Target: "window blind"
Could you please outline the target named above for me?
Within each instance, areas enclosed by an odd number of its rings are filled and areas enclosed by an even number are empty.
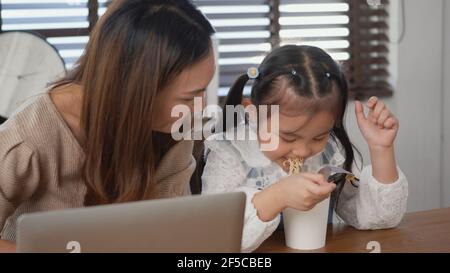
[[[217,31],[217,36],[220,40],[219,55],[220,86],[218,96],[224,96],[236,78],[250,67],[259,64],[267,53],[276,46],[287,44],[301,44],[318,46],[326,50],[335,59],[341,62],[348,79],[351,96],[362,97],[373,95],[383,96],[392,94],[392,88],[389,83],[388,16],[389,0],[192,0],[208,18]],[[0,0],[0,30],[27,30],[39,33],[57,48],[66,63],[66,68],[71,68],[82,53],[87,42],[90,30],[105,11],[108,0]],[[244,93],[249,93],[249,86]]]

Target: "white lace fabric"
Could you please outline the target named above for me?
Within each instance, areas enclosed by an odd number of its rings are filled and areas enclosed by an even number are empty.
[[[275,231],[280,222],[280,215],[271,221],[265,223],[259,219],[255,208],[252,202],[253,196],[258,192],[278,181],[287,174],[281,167],[267,159],[260,150],[257,140],[228,140],[226,134],[221,133],[210,136],[205,142],[206,163],[202,177],[202,194],[208,194],[241,191],[247,195],[242,244],[242,252],[250,252],[254,250]],[[338,205],[335,210],[340,220],[358,229],[375,229],[392,228],[399,224],[405,212],[408,194],[408,183],[406,177],[398,167],[399,179],[392,184],[384,184],[377,181],[372,175],[372,169],[369,165],[362,168],[361,173],[354,165],[352,170],[355,175],[360,178],[359,187],[353,187],[350,183],[346,183],[338,201]],[[316,172],[325,164],[342,167],[345,160],[342,147],[338,142],[330,138],[326,148],[321,152],[305,161],[304,170],[311,172]],[[241,125],[234,129],[238,132],[247,131],[250,135],[256,133],[246,125]]]

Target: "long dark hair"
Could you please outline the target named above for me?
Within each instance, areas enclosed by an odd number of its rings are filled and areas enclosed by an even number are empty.
[[[81,84],[83,91],[83,102],[81,118],[81,124],[86,136],[84,177],[87,187],[85,205],[103,204],[151,199],[155,188],[154,174],[157,164],[158,147],[155,143],[151,117],[155,115],[154,110],[155,96],[185,69],[206,57],[211,51],[211,36],[215,31],[202,13],[189,0],[116,0],[110,5],[93,30],[84,54],[68,77],[57,83],[55,87],[72,83]]]
[[[319,103],[323,98],[332,98],[332,103],[326,103],[329,108],[334,111],[336,117],[334,126],[330,136],[341,143],[345,153],[345,157],[344,168],[348,171],[352,172],[352,165],[354,161],[354,149],[360,155],[359,151],[354,147],[349,138],[344,125],[344,118],[348,100],[348,91],[347,80],[338,63],[333,60],[330,55],[320,48],[309,46],[286,45],[275,49],[269,54],[265,58],[259,67],[259,75],[254,81],[251,90],[250,98],[252,103],[256,106],[261,105],[279,104],[282,94],[277,93],[275,86],[277,82],[282,78],[287,81],[289,86],[295,91],[295,94],[306,100]],[[225,101],[225,105],[229,105],[236,106],[242,103],[244,87],[250,79],[246,72],[238,78],[231,88]],[[224,106],[223,125],[224,130],[229,129],[225,126],[235,126],[235,121],[231,122],[226,120],[227,114]],[[344,185],[342,182],[337,189],[338,197]],[[280,111],[283,112],[283,105],[280,105]],[[297,109],[300,111],[305,111],[305,109]]]

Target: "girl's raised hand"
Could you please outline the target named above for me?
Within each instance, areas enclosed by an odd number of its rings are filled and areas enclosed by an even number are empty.
[[[369,110],[367,117],[364,112],[363,106],[360,101],[355,101],[355,111],[358,125],[361,132],[368,144],[372,148],[390,148],[392,147],[398,131],[399,125],[398,119],[386,108],[385,104],[376,97],[371,97],[368,101],[366,105]]]

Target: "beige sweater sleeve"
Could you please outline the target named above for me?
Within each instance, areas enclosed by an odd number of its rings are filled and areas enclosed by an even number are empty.
[[[17,135],[13,135],[0,131],[0,236],[5,223],[9,216],[13,214],[17,207],[23,202],[31,197],[36,190],[38,186],[40,175],[38,163],[38,158],[37,154],[18,138]]]

